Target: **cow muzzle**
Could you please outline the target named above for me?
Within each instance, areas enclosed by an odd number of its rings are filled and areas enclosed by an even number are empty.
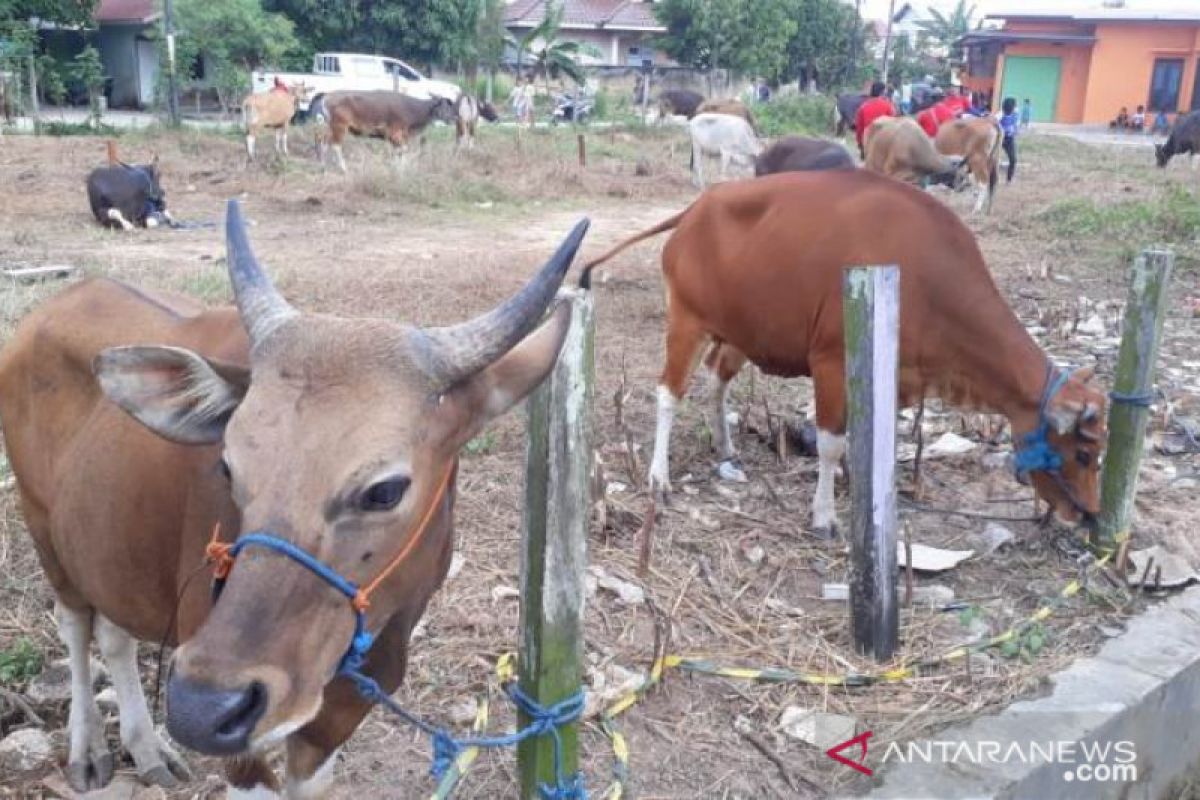
[[[233,689],[221,688],[173,673],[167,686],[167,728],[173,738],[188,748],[209,755],[225,756],[246,752],[250,747],[254,730],[268,707],[268,689],[261,681],[254,681]]]

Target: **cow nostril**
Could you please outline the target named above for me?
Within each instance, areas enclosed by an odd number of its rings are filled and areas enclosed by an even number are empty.
[[[220,738],[247,738],[265,709],[267,701],[267,690],[261,682],[255,681],[243,692],[238,703],[228,710],[225,717],[219,722],[216,732]]]
[[[233,755],[244,752],[248,749],[253,731],[268,708],[268,690],[263,683],[256,681],[234,690],[222,689],[186,678],[176,672],[171,675],[167,689],[167,727],[173,738],[189,748],[210,755]]]

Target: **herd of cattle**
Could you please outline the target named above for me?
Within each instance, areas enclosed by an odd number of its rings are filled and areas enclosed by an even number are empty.
[[[97,278],[79,282],[28,315],[0,354],[0,418],[25,520],[51,587],[72,673],[66,774],[77,791],[99,788],[113,776],[113,760],[93,693],[89,649],[94,640],[107,663],[120,708],[120,738],[144,781],[170,786],[187,772],[154,727],[138,672],[136,640],[164,640],[176,648],[167,682],[166,726],[177,741],[198,752],[227,757],[228,796],[323,797],[330,788],[336,753],[372,706],[340,672],[348,652],[362,643],[355,616],[364,613],[373,642],[361,670],[391,694],[404,679],[410,634],[450,568],[458,452],[484,425],[523,399],[552,369],[570,322],[569,307],[555,299],[588,227],[581,222],[519,293],[476,319],[438,329],[304,312],[285,301],[253,254],[237,202],[230,202],[226,219],[227,265],[236,307],[207,309],[194,300]],[[994,283],[972,232],[956,213],[912,184],[932,180],[960,187],[971,177],[989,197],[996,177],[997,132],[991,119],[960,119],[932,140],[909,119],[879,119],[866,134],[866,170],[838,143],[789,136],[762,151],[749,109],[694,105],[690,120],[696,162],[713,149],[726,160],[750,155],[759,178],[714,186],[676,215],[588,261],[579,284],[589,289],[591,270],[639,241],[671,231],[661,255],[667,294],[666,357],[660,380],[650,485],[664,493],[670,487],[669,440],[676,410],[700,355],[716,379],[710,413],[719,459],[740,473],[725,407],[729,383],[747,361],[771,375],[813,378],[819,467],[812,512],[813,531],[828,536],[837,530],[833,480],[845,448],[846,410],[841,282],[847,263],[895,263],[902,269],[899,362],[901,402],[929,396],[1006,415],[1020,459],[1018,473],[1068,523],[1088,523],[1098,511],[1106,397],[1087,370],[1060,371],[1014,314]],[[464,139],[483,110],[443,101],[400,100],[394,93],[352,93],[325,97],[321,109],[339,165],[346,132],[381,134],[399,148],[433,118],[458,122]],[[114,154],[87,182],[94,213],[105,224],[128,226],[169,220],[155,166],[123,165]],[[279,96],[247,100],[248,154],[259,129],[278,127],[277,148],[286,153],[287,105]],[[208,556],[223,564],[221,599],[192,577]],[[1185,124],[1159,154],[1200,150]],[[267,763],[269,748],[287,746],[285,788]],[[230,562],[226,545],[249,533],[258,546]],[[374,588],[369,605],[354,589]]]

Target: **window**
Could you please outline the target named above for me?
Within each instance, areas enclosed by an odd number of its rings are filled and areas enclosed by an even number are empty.
[[[389,75],[397,75],[404,80],[413,81],[417,81],[421,80],[421,76],[408,66],[401,62],[393,60],[386,60],[384,63],[385,68]]]
[[[329,74],[337,74],[339,71],[339,62],[337,57],[333,56],[320,56],[318,59],[317,71]]]
[[[1149,110],[1173,112],[1178,111],[1184,59],[1156,59],[1154,63],[1150,93]]]

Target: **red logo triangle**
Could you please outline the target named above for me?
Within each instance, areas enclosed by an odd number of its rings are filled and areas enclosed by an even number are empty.
[[[864,765],[868,749],[867,740],[873,735],[870,730],[853,738],[841,743],[826,751],[827,755],[837,761],[869,776],[873,775],[873,771]],[[856,744],[860,746],[859,760],[854,760],[842,755],[842,751]]]

